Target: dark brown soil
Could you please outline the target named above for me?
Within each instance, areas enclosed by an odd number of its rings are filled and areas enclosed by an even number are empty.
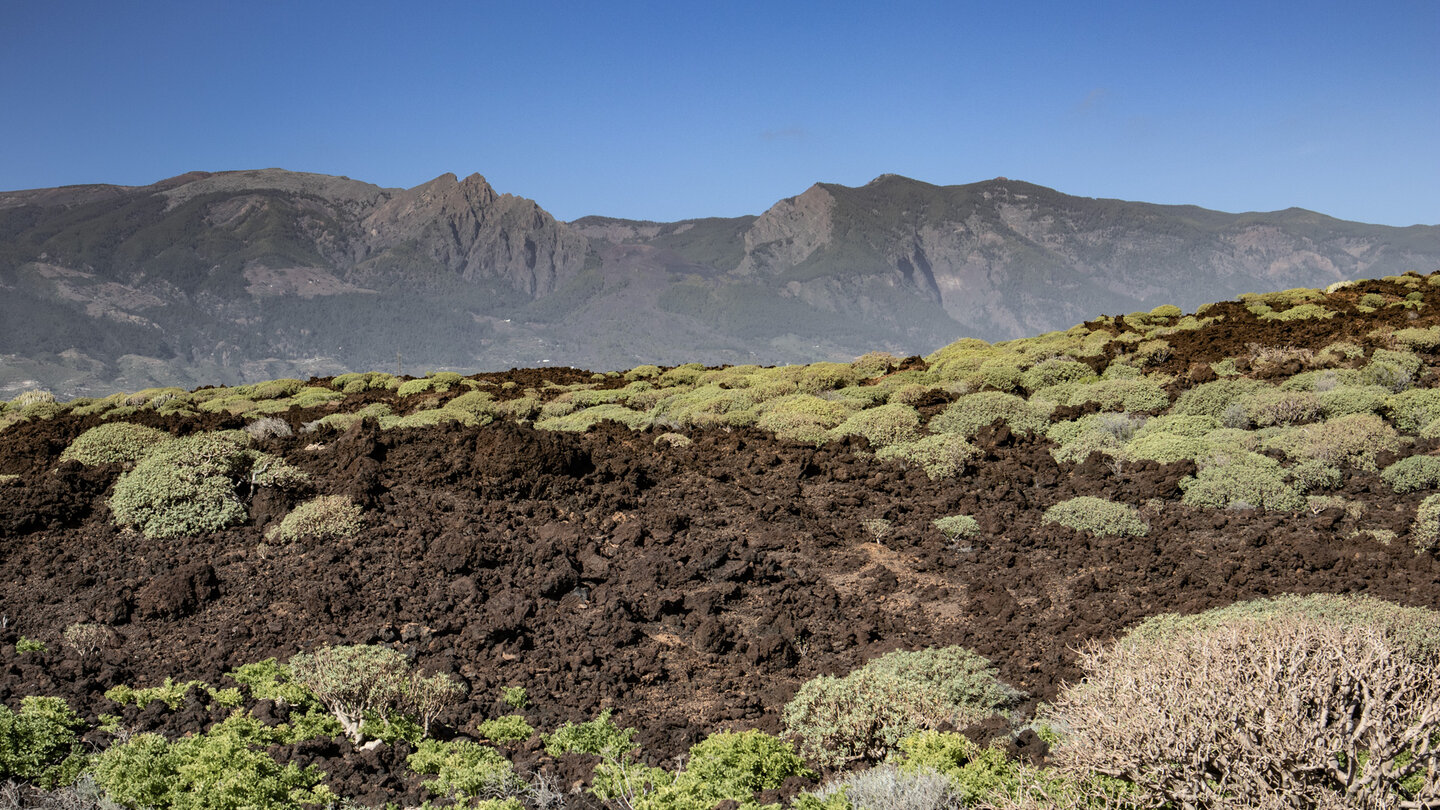
[[[68,418],[15,426],[0,434],[0,471],[21,476],[0,488],[0,700],[12,706],[25,694],[62,695],[93,721],[100,712],[122,713],[127,727],[177,735],[219,719],[197,696],[181,709],[120,710],[101,694],[115,684],[150,686],[170,677],[229,685],[222,675],[234,666],[330,643],[390,643],[411,654],[424,669],[453,673],[470,687],[468,702],[441,719],[456,733],[473,733],[476,722],[511,712],[497,698],[505,685],[526,686],[531,724],[545,731],[613,706],[618,722],[638,727],[647,760],[664,762],[709,732],[737,727],[779,731],[779,710],[803,681],[822,673],[842,673],[888,650],[962,643],[995,660],[1004,679],[1043,701],[1076,675],[1074,649],[1160,611],[1192,611],[1282,592],[1361,592],[1409,605],[1440,606],[1440,566],[1405,543],[1410,518],[1423,494],[1397,496],[1373,474],[1348,473],[1341,494],[1370,504],[1366,517],[1190,509],[1179,503],[1178,483],[1191,465],[1056,464],[1044,440],[1017,437],[1001,426],[981,434],[986,457],[964,477],[933,483],[920,471],[872,461],[859,445],[798,446],[752,430],[692,432],[693,445],[680,449],[609,423],[582,435],[541,432],[511,423],[384,432],[367,422],[341,434],[302,434],[264,444],[311,474],[317,492],[348,493],[367,508],[367,528],[351,541],[278,547],[263,544],[263,530],[304,496],[263,493],[250,504],[250,524],[196,540],[154,541],[113,528],[104,497],[120,470],[58,463],[59,454],[91,421]],[[424,791],[404,771],[404,746],[367,753],[326,742],[277,751],[279,756],[322,765],[341,794],[417,803]],[[1040,523],[1044,508],[1074,495],[1101,495],[1142,507],[1152,528],[1144,538],[1100,538]],[[114,643],[82,662],[60,642],[63,627],[84,620],[114,627]],[[522,768],[551,770],[569,785],[589,764],[550,761],[532,739],[509,752]],[[930,523],[957,512],[977,516],[982,534],[957,546]],[[1389,546],[1347,537],[1357,528],[1394,530],[1400,539]],[[236,419],[159,423],[176,432],[239,425]],[[46,653],[16,654],[13,644],[21,635],[50,642]],[[893,530],[878,543],[861,525],[869,518],[889,519]],[[1182,342],[1185,365],[1205,353]],[[286,414],[295,427],[315,415]],[[531,387],[544,372],[525,371]]]

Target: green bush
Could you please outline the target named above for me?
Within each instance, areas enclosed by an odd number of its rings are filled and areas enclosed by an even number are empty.
[[[1025,389],[1033,393],[1039,390],[1064,383],[1081,382],[1096,377],[1094,370],[1087,364],[1065,358],[1052,358],[1030,368],[1022,374],[1021,383]]]
[[[980,529],[978,522],[974,517],[966,515],[953,515],[940,518],[932,521],[932,525],[948,538],[952,540],[972,537],[978,534]]]
[[[1297,511],[1305,507],[1304,493],[1276,460],[1254,453],[1234,453],[1213,458],[1199,470],[1196,476],[1184,479],[1179,483],[1184,493],[1183,502],[1188,505],[1205,508],[1235,508],[1250,507],[1282,511]]]
[[[566,415],[540,419],[534,424],[537,429],[576,432],[584,432],[600,422],[609,420],[618,422],[633,430],[642,430],[652,422],[652,417],[646,413],[635,411],[618,404],[602,404],[580,410]]]
[[[1347,465],[1366,470],[1375,470],[1375,458],[1381,451],[1395,452],[1399,447],[1399,434],[1378,416],[1371,414],[1353,414],[1331,419],[1319,424],[1282,429],[1279,433],[1264,440],[1262,446],[1268,450],[1278,450],[1293,459],[1311,459],[1335,466]]]
[[[300,653],[290,659],[289,668],[294,681],[307,689],[332,713],[352,742],[358,744],[363,741],[365,716],[369,712],[386,713],[400,706],[408,676],[408,667],[404,655],[388,648],[372,645],[320,647],[312,653]]]
[[[1046,402],[1032,402],[1015,395],[998,392],[981,392],[960,397],[931,419],[928,428],[932,433],[954,433],[968,438],[997,420],[1005,422],[1014,433],[1042,434],[1047,428],[1054,404]]]
[[[393,375],[380,372],[357,372],[338,375],[332,380],[331,385],[336,389],[348,394],[360,393],[372,389],[385,389],[391,381],[395,379]]]
[[[1278,388],[1260,389],[1236,403],[1243,411],[1249,422],[1258,427],[1285,426],[1310,422],[1321,417],[1323,407],[1318,396],[1311,392],[1282,390]]]
[[[70,444],[60,456],[61,460],[74,460],[86,465],[119,464],[132,464],[137,462],[159,445],[171,438],[168,433],[141,425],[125,422],[118,422],[101,425],[85,431]]]
[[[1403,391],[1413,384],[1423,365],[1423,361],[1413,353],[1378,349],[1372,353],[1368,363],[1361,369],[1362,379],[1365,384],[1377,385],[1395,392]]]
[[[501,691],[501,700],[507,705],[515,709],[525,709],[529,704],[529,699],[527,690],[523,687],[519,686],[506,686]]]
[[[96,782],[113,800],[125,806],[177,810],[240,810],[244,808],[273,808],[277,810],[294,810],[339,799],[321,783],[326,775],[313,765],[303,769],[292,762],[282,767],[264,749],[290,743],[282,728],[272,728],[238,711],[205,733],[182,737],[171,743],[158,734],[143,733],[110,747],[95,759],[93,770]]]
[[[1143,378],[1131,379],[1113,378],[1076,386],[1061,404],[1080,406],[1092,401],[1098,403],[1102,409],[1111,411],[1152,412],[1169,406],[1170,400],[1162,385],[1153,379]],[[1123,366],[1112,364],[1111,368],[1125,368]]]
[[[530,738],[534,731],[522,715],[509,715],[504,717],[487,720],[478,724],[477,731],[480,737],[486,740],[499,743],[523,741]]]
[[[855,435],[864,436],[876,448],[912,441],[919,436],[920,416],[916,409],[908,405],[890,404],[858,412],[848,418],[832,431],[836,436]]]
[[[633,739],[637,729],[631,728],[621,729],[610,720],[612,712],[607,708],[591,721],[578,724],[567,722],[551,734],[544,737],[545,751],[554,758],[567,753],[590,754],[619,760],[635,748]]]
[[[298,542],[305,539],[320,541],[350,537],[358,533],[363,525],[363,510],[346,495],[322,495],[299,504],[274,528],[267,532],[266,539],[270,541],[289,542]]]
[[[1417,509],[1416,517],[1411,530],[1413,542],[1417,550],[1426,551],[1435,549],[1440,541],[1440,495],[1432,495],[1425,498]]]
[[[1042,523],[1055,523],[1077,531],[1085,531],[1102,536],[1145,536],[1150,528],[1136,509],[1127,505],[1092,496],[1079,496],[1058,503],[1046,510],[1042,517]]]
[[[1322,410],[1327,417],[1333,417],[1361,413],[1377,413],[1386,407],[1392,396],[1388,389],[1378,386],[1355,385],[1353,386],[1344,385],[1320,392],[1316,395]]]
[[[1409,433],[1420,433],[1440,418],[1440,389],[1411,389],[1388,397],[1386,407],[1400,430]]]
[[[249,437],[239,430],[220,433],[205,433],[162,443],[117,480],[109,502],[116,524],[135,527],[151,539],[196,535],[217,531],[244,521],[248,515],[235,490],[236,482],[246,474],[253,458],[245,452]]]
[[[86,725],[61,697],[31,697],[22,698],[20,711],[16,713],[0,703],[0,779],[16,779],[30,782],[41,788],[48,789],[72,783],[88,761],[75,733]]]
[[[877,460],[899,459],[922,468],[932,481],[956,476],[981,455],[980,451],[959,435],[949,434],[937,434],[906,442],[885,446],[876,451]]]
[[[778,789],[788,778],[813,776],[790,744],[757,730],[726,732],[713,734],[691,748],[685,769],[679,773],[668,791],[685,797],[685,804],[707,808],[728,799],[750,804],[757,792]],[[657,798],[663,807],[665,797],[663,792]]]
[[[877,658],[842,678],[822,676],[804,683],[784,709],[783,718],[787,732],[799,738],[801,751],[812,761],[829,768],[860,757],[876,762],[896,747],[900,740],[916,732],[947,724],[962,728],[992,715],[1019,699],[1020,693],[999,682],[989,660],[959,646],[910,652],[896,651]]]
[[[1440,347],[1440,326],[1433,326],[1426,328],[1406,328],[1395,331],[1393,335],[1395,342],[1410,350],[1427,351],[1433,351]]]
[[[30,639],[20,635],[14,646],[16,654],[22,654],[34,652],[45,652],[47,648],[46,644],[42,641],[35,639]]]
[[[407,758],[407,766],[418,774],[433,774],[436,778],[423,782],[425,787],[439,796],[464,801],[502,798],[515,795],[525,789],[525,782],[514,770],[513,765],[494,749],[466,740],[444,742],[426,739],[420,742],[416,751]]]
[[[299,709],[322,706],[315,695],[301,683],[296,681],[290,668],[272,657],[261,661],[242,665],[227,674],[232,680],[248,688],[253,700],[269,700]]]
[[[1172,415],[1210,416],[1218,420],[1222,418],[1228,408],[1234,403],[1267,387],[1265,383],[1245,378],[1223,379],[1201,384],[1186,391],[1179,396],[1169,414]]]
[[[1404,493],[1440,487],[1440,457],[1421,455],[1402,459],[1388,466],[1381,471],[1381,478],[1397,493]]]

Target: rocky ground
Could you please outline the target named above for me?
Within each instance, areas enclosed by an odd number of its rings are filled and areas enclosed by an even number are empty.
[[[261,490],[243,526],[191,540],[152,540],[114,527],[104,496],[122,469],[58,461],[61,451],[97,419],[67,416],[13,426],[0,433],[0,471],[19,477],[0,486],[0,701],[13,705],[24,694],[60,695],[90,719],[121,711],[101,694],[114,685],[150,686],[170,677],[227,685],[227,669],[327,644],[393,643],[430,671],[450,672],[469,686],[467,701],[441,718],[452,734],[472,732],[477,722],[512,712],[499,701],[502,686],[524,685],[533,704],[523,713],[538,730],[587,719],[609,706],[621,724],[637,727],[646,760],[665,763],[711,731],[754,727],[778,733],[780,709],[806,678],[841,673],[885,651],[961,643],[995,660],[1003,680],[1044,701],[1077,675],[1074,650],[1158,612],[1191,612],[1268,594],[1318,592],[1364,593],[1409,605],[1440,606],[1440,569],[1433,555],[1351,534],[1355,529],[1391,529],[1403,538],[1423,493],[1397,495],[1374,474],[1347,470],[1338,494],[1370,505],[1365,515],[1199,510],[1180,504],[1178,482],[1194,470],[1192,463],[1056,463],[1048,442],[995,426],[975,438],[985,456],[961,477],[936,481],[897,462],[876,463],[859,437],[818,447],[797,445],[750,428],[683,430],[694,443],[681,448],[609,422],[583,434],[538,431],[509,421],[381,432],[369,421],[342,432],[301,434],[260,444],[310,474],[313,491],[349,494],[367,510],[361,535],[336,542],[274,546],[261,533],[302,497]],[[341,795],[417,803],[425,794],[404,767],[405,745],[358,753],[343,742],[275,751],[280,758],[320,764]],[[1150,523],[1149,536],[1101,538],[1040,522],[1044,508],[1076,495],[1097,495],[1140,506]],[[179,735],[219,718],[194,699],[178,710],[125,708],[124,727]],[[1256,326],[1175,342],[1177,370],[1269,336]],[[83,662],[58,640],[64,626],[94,621],[113,628],[111,644]],[[509,750],[520,770],[549,771],[566,784],[582,777],[586,763],[549,760],[532,739]],[[982,532],[970,541],[950,542],[930,522],[959,512],[976,516]],[[244,425],[241,417],[161,418],[148,421],[176,433]],[[16,654],[20,636],[50,641],[44,653]],[[548,374],[570,382],[574,372],[515,372],[524,388]],[[283,414],[297,429],[315,413]],[[1433,441],[1408,448],[1406,455],[1438,449]]]

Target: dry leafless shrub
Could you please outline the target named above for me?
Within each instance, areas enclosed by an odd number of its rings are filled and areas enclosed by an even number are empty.
[[[1440,650],[1410,642],[1376,624],[1343,624],[1311,616],[1283,615],[1182,630],[1167,636],[1127,637],[1108,649],[1092,645],[1079,656],[1088,678],[1063,694],[1055,706],[1055,717],[1071,734],[1054,755],[1065,768],[1106,774],[1132,781],[1156,806],[1167,801],[1177,808],[1370,808],[1440,807],[1440,691]]]
[[[66,627],[63,632],[63,637],[66,643],[83,659],[96,653],[110,642],[113,632],[109,628],[102,625],[91,623],[75,623]]]

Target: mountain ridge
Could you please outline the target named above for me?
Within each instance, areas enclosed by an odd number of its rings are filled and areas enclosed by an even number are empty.
[[[1069,326],[1099,312],[1123,312],[1166,303],[1189,307],[1239,294],[1440,267],[1440,226],[1383,226],[1349,222],[1303,209],[1233,214],[1198,207],[1072,196],[1044,186],[1002,177],[947,187],[888,173],[857,187],[821,182],[752,216],[655,222],[598,216],[560,222],[534,200],[495,190],[482,175],[445,174],[410,189],[386,188],[350,178],[277,169],[185,173],[147,186],[85,185],[0,193],[0,390],[37,383],[71,395],[127,385],[194,384],[329,373],[394,363],[402,370],[479,370],[554,364],[616,369],[644,363],[787,363],[852,357],[873,349],[916,355],[965,335],[998,341]]]

